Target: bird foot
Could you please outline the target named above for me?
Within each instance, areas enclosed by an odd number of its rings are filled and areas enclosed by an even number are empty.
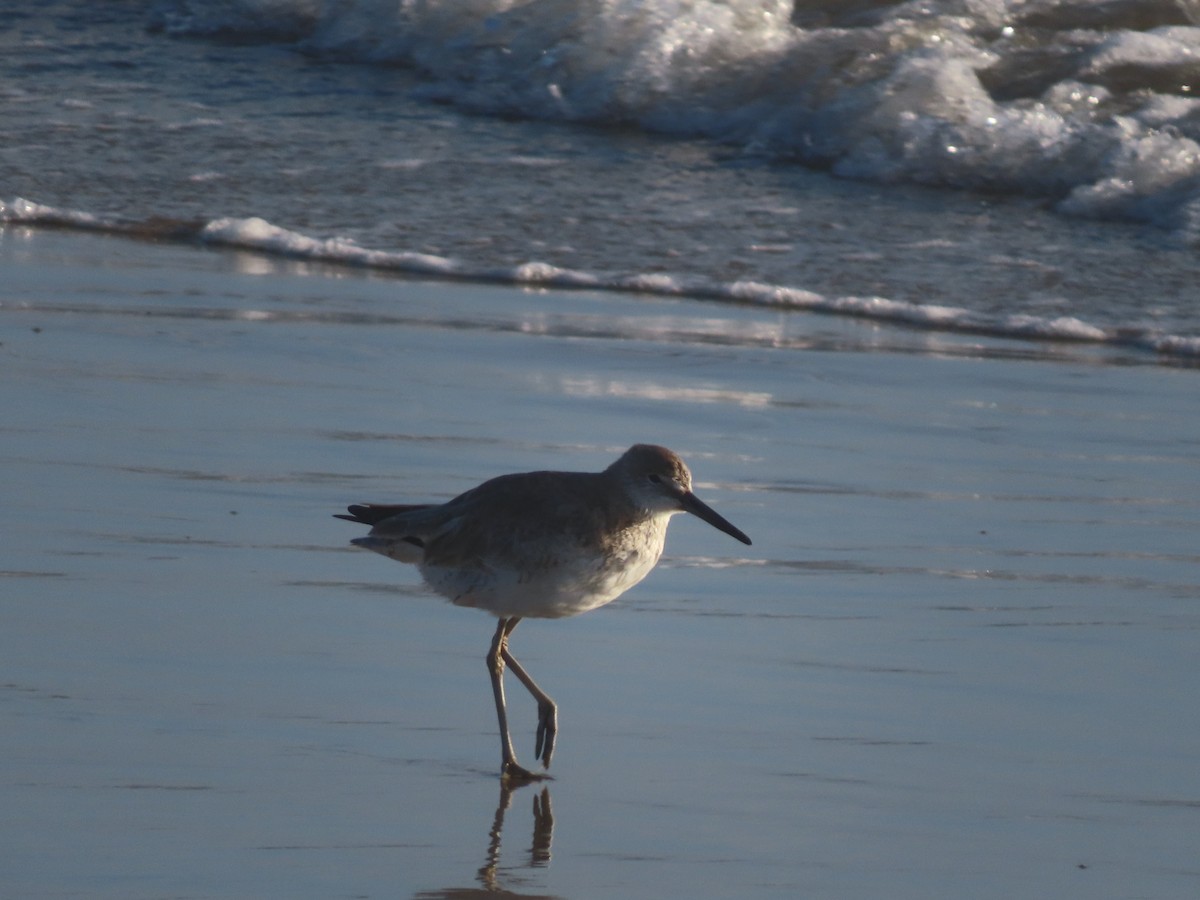
[[[552,780],[552,776],[547,773],[536,773],[528,770],[513,761],[507,761],[502,764],[501,779],[507,784],[513,786],[519,786],[545,780]]]
[[[540,759],[544,767],[549,767],[554,752],[557,729],[557,716],[556,707],[552,700],[547,702],[539,704],[539,716],[536,734],[535,756]]]

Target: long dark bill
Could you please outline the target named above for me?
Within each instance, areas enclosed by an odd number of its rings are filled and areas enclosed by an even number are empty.
[[[716,528],[747,545],[752,543],[750,538],[689,491],[681,495],[680,500],[684,510],[696,516]]]

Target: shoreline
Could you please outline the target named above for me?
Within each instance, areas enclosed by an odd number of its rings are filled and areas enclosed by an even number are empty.
[[[1200,337],[1168,334],[1131,326],[1103,329],[1073,316],[1043,317],[1026,314],[991,316],[943,304],[923,304],[877,296],[828,296],[801,288],[747,281],[725,283],[653,273],[611,277],[532,261],[506,268],[480,267],[459,260],[422,253],[370,249],[341,238],[317,239],[256,218],[221,218],[206,222],[160,219],[125,221],[73,210],[63,210],[19,199],[0,203],[0,227],[19,227],[100,235],[111,238],[256,253],[268,260],[294,261],[372,275],[442,281],[452,284],[507,286],[516,289],[594,292],[712,302],[725,306],[807,313],[949,337],[990,339],[1044,348],[1043,355],[1028,350],[1026,356],[1073,357],[1075,349],[1110,355],[1114,364],[1157,364],[1187,368],[1200,367]]]

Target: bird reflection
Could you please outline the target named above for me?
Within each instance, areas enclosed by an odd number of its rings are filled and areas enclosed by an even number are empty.
[[[484,863],[477,872],[476,879],[482,887],[451,888],[418,892],[414,900],[480,900],[484,898],[511,898],[515,900],[559,900],[551,895],[520,892],[520,882],[529,878],[521,870],[542,868],[549,865],[554,821],[549,788],[545,787],[532,798],[533,832],[526,861],[518,864],[500,865],[503,831],[506,815],[512,804],[513,790],[506,779],[501,784],[499,801],[489,832],[489,839]],[[501,879],[513,883],[517,891],[505,886]]]

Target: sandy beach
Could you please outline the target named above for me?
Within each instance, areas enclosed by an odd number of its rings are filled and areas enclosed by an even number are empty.
[[[578,898],[1189,898],[1200,888],[1200,724],[1194,712],[1200,618],[1200,490],[1195,370],[1108,360],[1091,350],[940,335],[800,313],[727,309],[717,324],[702,301],[422,282],[228,252],[69,232],[0,230],[0,399],[4,469],[0,726],[0,893],[13,898],[271,898],[524,896]],[[612,606],[569,621],[524,623],[514,649],[562,708],[554,781],[504,796],[484,660],[492,620],[429,595],[411,570],[347,545],[361,530],[330,517],[350,502],[443,500],[494,474],[539,468],[598,469],[638,440],[667,444],[689,460],[701,495],[755,540],[747,549],[697,521],[675,520],[660,570]],[[509,706],[518,753],[532,761],[534,708],[514,689]]]

